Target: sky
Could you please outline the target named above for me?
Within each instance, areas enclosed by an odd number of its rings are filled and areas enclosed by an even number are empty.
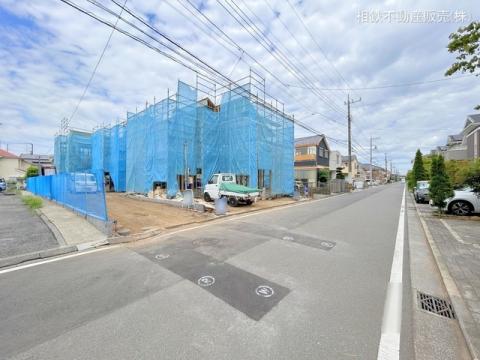
[[[345,101],[348,93],[353,100],[362,99],[351,106],[354,153],[364,164],[369,162],[370,137],[374,138],[373,163],[383,166],[385,155],[402,174],[408,170],[417,147],[426,153],[437,146],[445,144],[447,135],[461,132],[467,114],[478,113],[473,109],[480,101],[480,77],[458,74],[456,79],[428,82],[445,78],[444,73],[456,58],[446,50],[449,34],[473,20],[480,20],[480,8],[477,0],[436,1],[432,0],[399,1],[265,0],[127,0],[126,7],[161,33],[166,35],[194,55],[233,80],[242,79],[252,69],[263,77],[268,95],[284,104],[285,111],[316,130],[328,136],[330,147],[346,155],[347,121]],[[33,143],[35,153],[53,153],[53,140],[63,118],[70,118],[70,127],[88,130],[125,120],[128,111],[133,112],[167,96],[167,91],[175,92],[177,79],[195,85],[197,73],[118,32],[114,33],[78,110],[74,111],[111,33],[110,28],[58,0],[0,0],[0,145],[17,153],[26,152],[27,146],[21,143]],[[84,0],[72,1],[114,24],[117,17]],[[200,22],[193,5],[221,29],[234,43],[213,33],[212,27]],[[152,43],[161,37],[150,29],[144,35],[120,20],[119,26]],[[253,22],[245,28],[232,16],[234,9]],[[111,1],[97,0],[100,4],[118,13],[120,8]],[[311,135],[306,129],[296,126],[295,137]],[[141,24],[124,11],[122,17],[134,24]],[[426,81],[422,85],[396,86]],[[116,0],[121,5],[126,0]]]

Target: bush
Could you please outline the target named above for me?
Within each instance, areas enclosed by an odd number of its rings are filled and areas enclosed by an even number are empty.
[[[39,172],[38,167],[34,166],[29,166],[27,169],[26,174],[26,178],[33,177],[35,177],[39,175]]]
[[[22,202],[32,210],[38,209],[42,207],[43,205],[43,200],[39,197],[31,195],[24,195],[26,196],[22,196]]]
[[[465,180],[465,184],[473,189],[475,193],[479,194],[480,192],[480,159],[477,159],[477,160],[471,163],[470,166],[466,172]]]

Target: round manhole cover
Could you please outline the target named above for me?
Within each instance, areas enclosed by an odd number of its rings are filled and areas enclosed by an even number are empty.
[[[163,260],[168,258],[171,256],[168,254],[157,254],[156,256],[155,254],[155,259],[159,260]]]
[[[199,286],[206,287],[213,285],[215,282],[215,278],[212,276],[204,276],[200,278],[199,278],[197,282]]]
[[[284,236],[282,239],[286,241],[293,241],[294,239],[294,237],[290,236]]]
[[[274,295],[274,290],[270,286],[264,285],[260,285],[262,286],[258,286],[255,290],[255,293],[259,296],[263,297],[268,298]]]
[[[329,242],[322,241],[320,244],[320,245],[325,247],[330,248],[334,247],[334,244]]]

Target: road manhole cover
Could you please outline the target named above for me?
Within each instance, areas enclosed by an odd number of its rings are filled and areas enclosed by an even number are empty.
[[[212,276],[201,276],[203,277],[199,278],[197,282],[199,286],[206,287],[213,285],[215,282],[215,278]]]
[[[286,241],[294,241],[294,237],[290,236],[284,236],[282,239]]]
[[[263,297],[268,298],[274,295],[274,290],[270,286],[264,285],[260,285],[262,286],[258,286],[255,290],[255,293],[259,296]]]
[[[455,313],[453,307],[451,303],[443,299],[438,298],[418,291],[418,298],[421,309],[450,319],[455,319]]]
[[[155,254],[155,259],[160,260],[164,260],[170,257],[170,255],[168,254],[157,254],[156,256]]]

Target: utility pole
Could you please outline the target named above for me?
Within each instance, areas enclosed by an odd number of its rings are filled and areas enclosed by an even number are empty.
[[[372,170],[373,164],[373,155],[372,157],[373,149],[373,141],[379,139],[379,137],[374,137],[370,136],[370,185],[372,185],[373,181],[373,168]],[[376,146],[375,147],[376,149]]]
[[[345,102],[345,105],[347,105],[347,113],[348,133],[348,173],[351,174],[352,170],[351,152],[352,148],[351,141],[351,118],[352,120],[350,105],[357,102],[361,101],[361,98],[360,98],[356,100],[350,100],[349,94],[347,94],[347,102]]]
[[[387,157],[387,153],[385,153],[385,183],[389,182],[388,181],[388,172]]]

